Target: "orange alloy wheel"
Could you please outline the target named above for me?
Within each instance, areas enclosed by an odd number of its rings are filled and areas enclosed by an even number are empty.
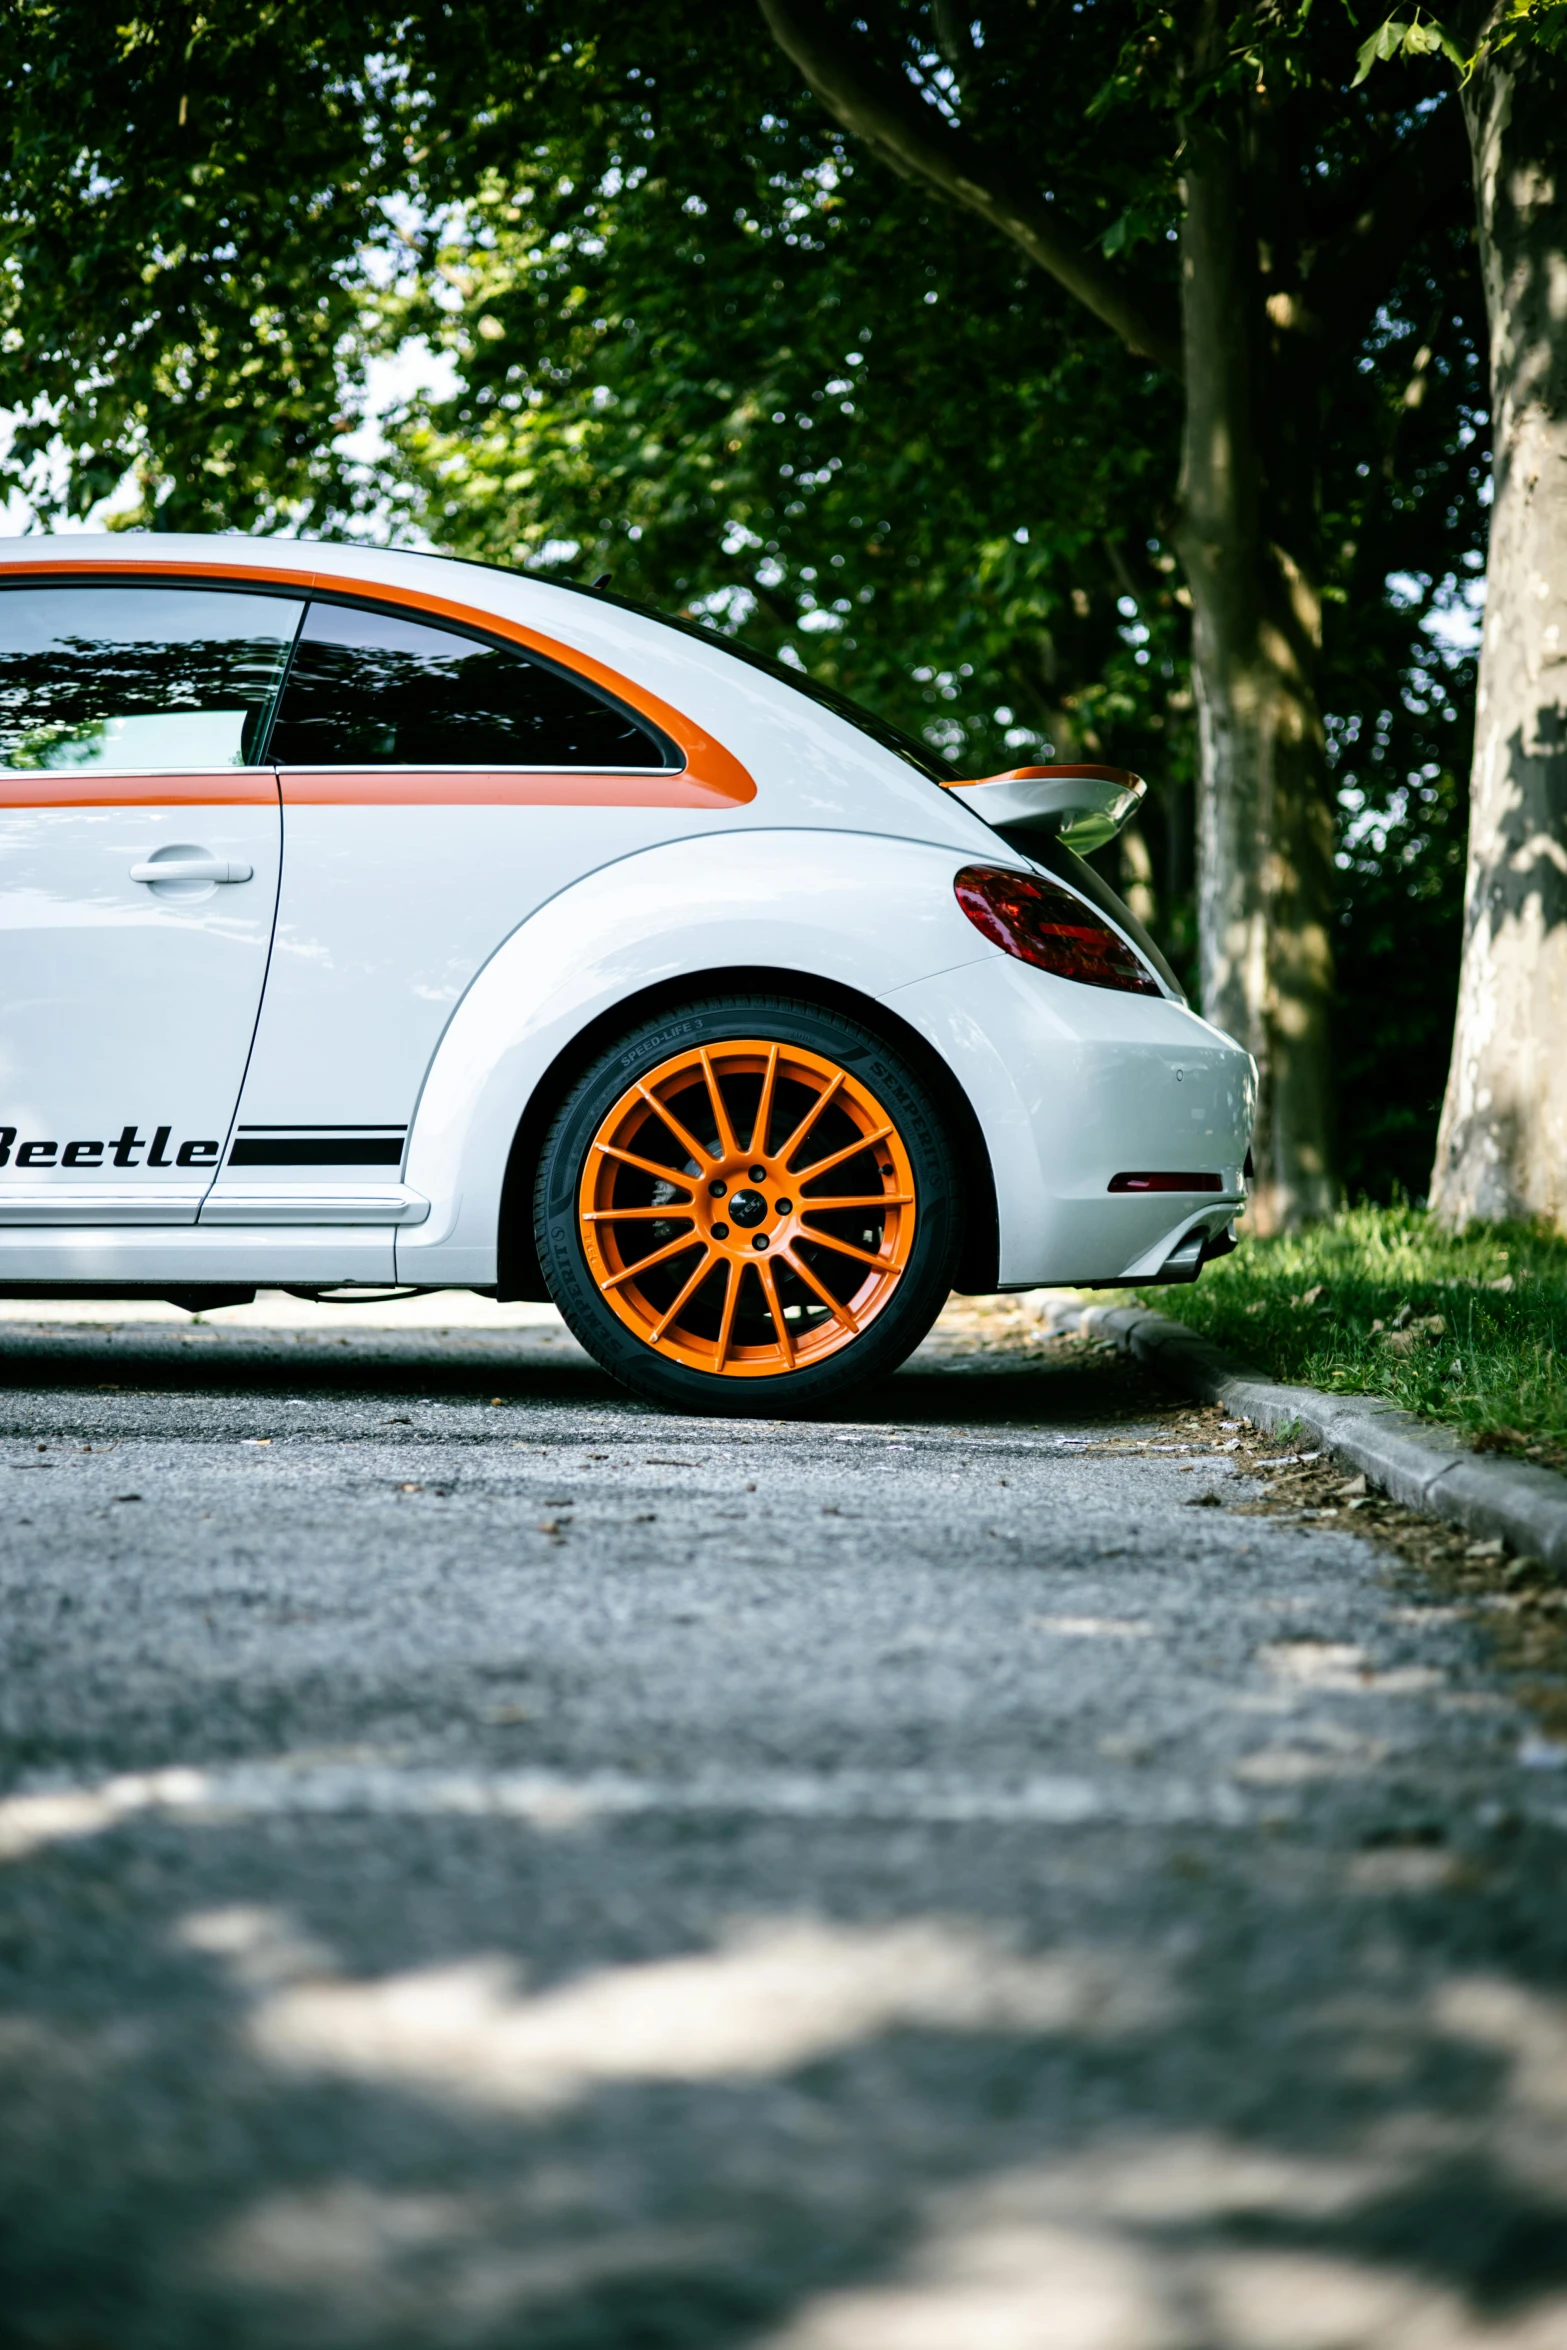
[[[893,1120],[866,1085],[833,1061],[796,1044],[742,1038],[695,1047],[664,1060],[620,1095],[588,1146],[578,1194],[580,1233],[589,1273],[614,1313],[647,1347],[694,1370],[744,1379],[791,1373],[828,1358],[857,1338],[889,1301],[911,1257],[916,1210],[913,1170]]]

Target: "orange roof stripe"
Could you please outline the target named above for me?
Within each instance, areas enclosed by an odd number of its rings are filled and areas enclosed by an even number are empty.
[[[589,654],[516,621],[429,591],[387,587],[315,569],[188,560],[107,561],[99,557],[45,561],[0,558],[0,579],[90,577],[127,582],[139,578],[173,581],[214,581],[338,593],[442,619],[509,640],[554,661],[611,694],[650,721],[678,745],[685,759],[684,775],[571,776],[572,785],[601,784],[605,789],[597,804],[642,805],[744,805],[756,797],[755,781],[737,757],[689,716]],[[431,796],[369,791],[369,776],[351,778],[361,788],[339,795],[346,800]],[[464,800],[460,776],[443,777],[442,800]],[[55,795],[46,804],[126,804],[126,794],[64,803]],[[327,790],[302,792],[294,788],[300,777],[290,777],[289,799],[338,797]],[[548,797],[558,802],[565,777],[516,778],[558,786]],[[497,790],[473,795],[488,800],[512,796]],[[321,786],[351,779],[321,775]],[[588,796],[573,788],[571,799]],[[395,784],[392,775],[377,780]]]

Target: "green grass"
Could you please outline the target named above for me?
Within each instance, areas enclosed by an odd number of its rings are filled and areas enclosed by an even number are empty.
[[[1567,1467],[1567,1241],[1521,1226],[1477,1227],[1462,1235],[1445,1234],[1422,1209],[1358,1207],[1304,1233],[1269,1240],[1247,1239],[1190,1287],[1149,1289],[1143,1299],[1281,1378],[1336,1392],[1370,1393],[1459,1428],[1480,1445]]]

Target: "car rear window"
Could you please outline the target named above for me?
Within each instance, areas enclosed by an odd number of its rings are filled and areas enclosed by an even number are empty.
[[[302,598],[162,585],[37,582],[0,588],[0,766],[30,770],[205,770],[255,764],[303,608]]]
[[[533,766],[547,768],[662,768],[680,765],[679,756],[629,712],[551,664],[526,653],[451,629],[419,623],[385,611],[314,601],[307,612],[268,747],[271,756],[284,765]]]

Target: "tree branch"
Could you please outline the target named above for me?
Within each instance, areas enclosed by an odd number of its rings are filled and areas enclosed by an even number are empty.
[[[1460,189],[1467,205],[1471,200],[1471,164],[1457,98],[1444,96],[1420,128],[1400,144],[1370,190],[1336,234],[1324,240],[1316,252],[1304,287],[1305,300],[1329,336],[1342,341],[1358,336],[1369,313],[1385,295],[1409,245],[1440,198]]]
[[[1014,243],[1135,351],[1180,376],[1182,360],[1178,331],[1147,310],[1127,284],[1053,208],[995,166],[977,143],[946,123],[899,80],[879,72],[842,37],[817,0],[757,0],[771,35],[836,121],[905,177],[923,180],[949,201],[975,212]]]

